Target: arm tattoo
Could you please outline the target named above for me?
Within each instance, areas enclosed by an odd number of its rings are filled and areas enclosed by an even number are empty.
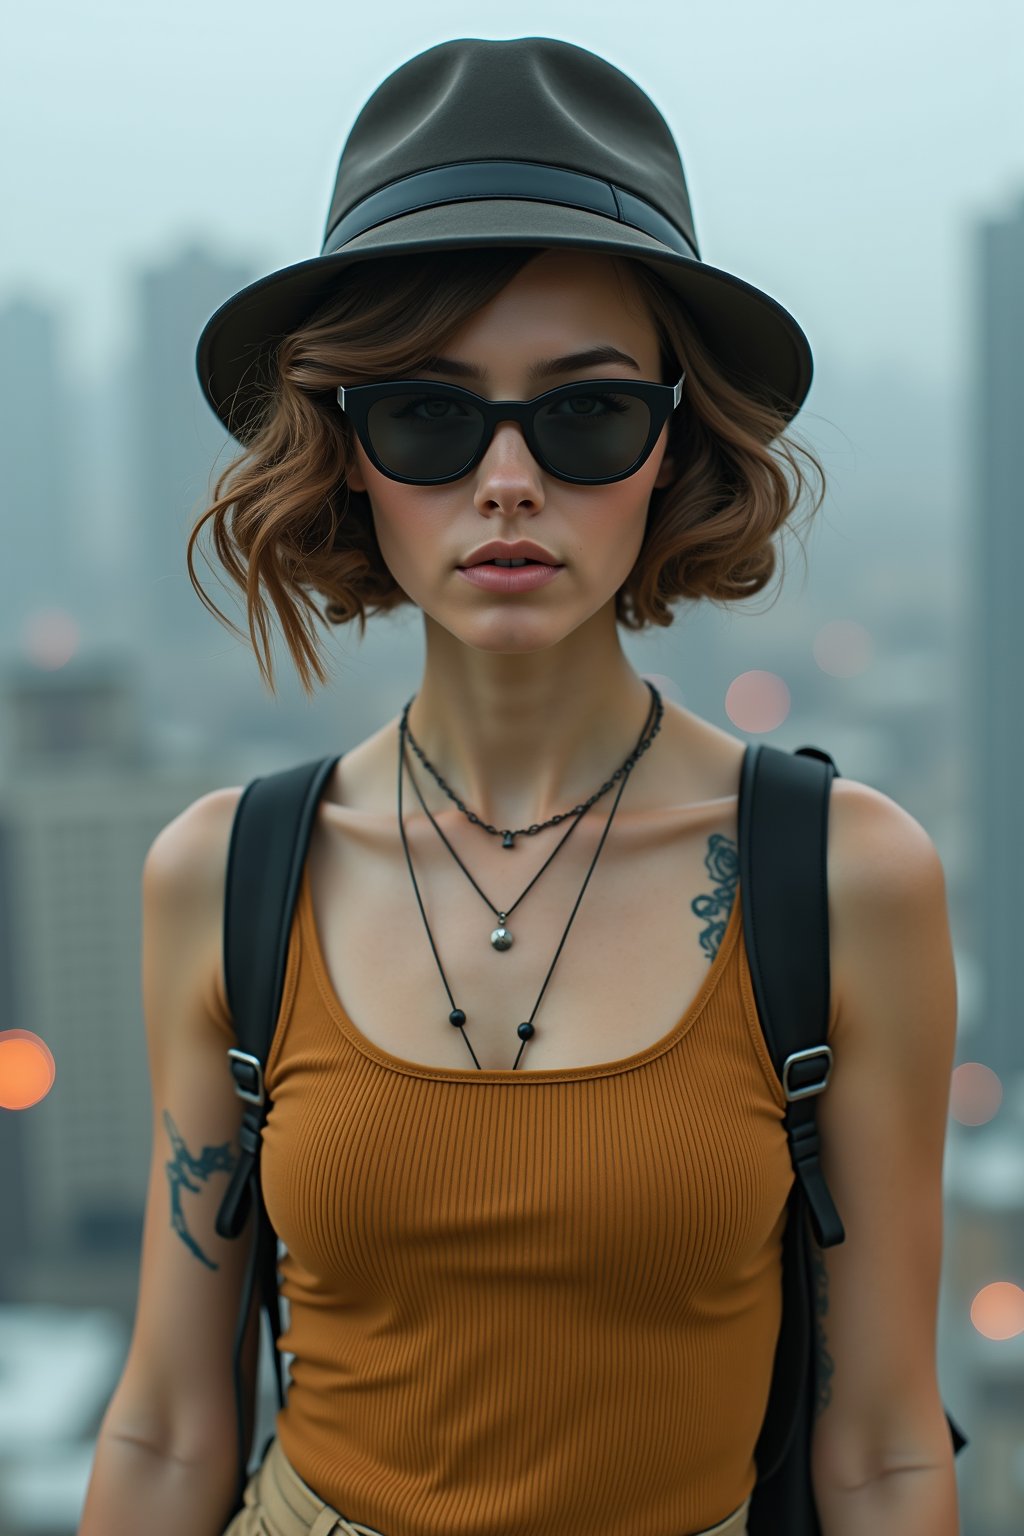
[[[187,1247],[210,1269],[217,1270],[220,1266],[207,1258],[187,1230],[181,1199],[182,1188],[198,1193],[199,1185],[191,1180],[196,1179],[205,1182],[211,1173],[232,1171],[236,1160],[227,1142],[219,1146],[204,1146],[200,1157],[194,1158],[189,1152],[169,1113],[164,1109],[163,1118],[172,1144],[174,1156],[165,1164],[170,1190],[171,1223]]]
[[[815,1328],[816,1398],[814,1417],[818,1418],[831,1400],[831,1380],[834,1369],[834,1363],[827,1349],[824,1329],[821,1320],[828,1312],[828,1278],[824,1257],[813,1235],[810,1239],[815,1293]]]

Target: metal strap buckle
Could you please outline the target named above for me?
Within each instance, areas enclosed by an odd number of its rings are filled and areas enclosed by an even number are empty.
[[[791,1054],[786,1060],[783,1067],[782,1084],[787,1101],[819,1094],[827,1087],[833,1059],[833,1052],[829,1045],[816,1046]],[[795,1088],[790,1087],[790,1071],[794,1064],[819,1056],[826,1058],[824,1076],[820,1082],[814,1082]]]
[[[236,1048],[229,1048],[227,1053],[230,1061],[230,1069],[235,1082],[235,1090],[239,1097],[258,1106],[262,1106],[265,1100],[265,1096],[262,1065],[257,1057]]]

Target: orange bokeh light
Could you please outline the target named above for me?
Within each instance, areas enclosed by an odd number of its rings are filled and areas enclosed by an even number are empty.
[[[0,1109],[20,1110],[28,1108],[41,1101],[49,1092],[55,1080],[55,1060],[45,1042],[36,1034],[24,1029],[0,1030]]]
[[[992,1340],[1004,1340],[1024,1333],[1024,1289],[1012,1282],[998,1281],[984,1286],[975,1296],[970,1309],[971,1322],[982,1336]]]
[[[994,1118],[1001,1105],[1003,1094],[1002,1083],[997,1074],[981,1062],[972,1061],[962,1063],[954,1069],[951,1079],[950,1108],[950,1117],[961,1125],[977,1126],[988,1123]]]

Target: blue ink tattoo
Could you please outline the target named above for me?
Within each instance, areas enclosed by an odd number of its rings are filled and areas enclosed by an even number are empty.
[[[207,1258],[187,1230],[182,1206],[181,1193],[183,1188],[198,1193],[199,1185],[191,1181],[189,1177],[205,1182],[213,1172],[232,1172],[236,1160],[227,1142],[219,1146],[204,1146],[199,1159],[192,1157],[168,1112],[164,1109],[163,1116],[175,1155],[165,1166],[169,1181],[172,1225],[188,1248],[210,1269],[217,1270],[219,1265]]]
[[[699,896],[691,904],[691,909],[697,916],[708,920],[709,925],[698,937],[710,963],[714,960],[726,931],[736,892],[739,871],[737,846],[735,842],[722,834],[716,833],[709,838],[709,847],[704,863],[715,886],[712,894]]]

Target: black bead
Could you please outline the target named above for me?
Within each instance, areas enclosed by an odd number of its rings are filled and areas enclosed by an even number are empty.
[[[518,1037],[525,1041],[531,1038],[535,1032],[532,1024],[528,1022],[523,1022],[518,1026],[517,1031]]]
[[[466,1015],[461,1009],[454,1009],[449,1016],[449,1022],[456,1027],[461,1027],[466,1021]]]

